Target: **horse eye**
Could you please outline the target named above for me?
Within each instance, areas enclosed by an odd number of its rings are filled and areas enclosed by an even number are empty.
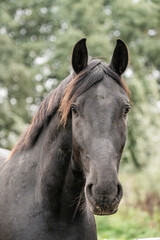
[[[126,116],[127,114],[130,110],[130,106],[127,106],[125,109],[124,115]]]
[[[71,109],[72,113],[74,113],[74,115],[78,116],[79,114],[77,108],[74,106],[72,106]]]

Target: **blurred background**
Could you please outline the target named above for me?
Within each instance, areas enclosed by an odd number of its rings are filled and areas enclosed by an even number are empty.
[[[160,0],[101,0],[97,1],[89,0],[83,0],[79,1],[73,0],[1,0],[0,5],[0,147],[11,149],[15,144],[17,140],[29,123],[41,100],[68,75],[71,69],[70,62],[72,46],[81,38],[86,37],[90,56],[96,57],[101,56],[109,63],[117,38],[122,39],[127,44],[130,54],[130,64],[123,77],[129,86],[132,94],[132,110],[129,115],[128,124],[128,139],[121,164],[120,175],[124,190],[124,196],[118,213],[112,216],[102,217],[96,217],[99,240],[108,239],[131,240],[129,239],[160,236]]]

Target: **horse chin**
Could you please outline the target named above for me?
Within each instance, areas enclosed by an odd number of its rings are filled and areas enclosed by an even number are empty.
[[[118,210],[118,208],[112,211],[107,209],[108,210],[102,209],[97,210],[96,208],[96,210],[92,210],[92,213],[95,215],[103,216],[104,215],[111,215],[115,214]]]
[[[93,211],[95,212],[92,211],[93,214],[96,215],[102,216],[107,215],[111,215],[115,214],[118,210],[118,208],[113,211],[104,210],[98,211]]]
[[[90,202],[88,205],[91,212],[95,215],[102,215],[100,216],[105,215],[111,215],[115,214],[118,210],[118,205],[119,205],[118,203],[115,207],[109,208],[101,207],[97,205],[95,206],[93,206]]]

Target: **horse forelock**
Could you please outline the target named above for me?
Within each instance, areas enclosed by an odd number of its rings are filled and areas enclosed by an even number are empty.
[[[65,126],[66,122],[67,122],[68,116],[72,102],[80,95],[95,84],[99,82],[103,79],[106,74],[112,78],[124,89],[129,97],[130,92],[127,86],[123,80],[115,73],[110,69],[104,61],[97,59],[93,59],[84,70],[82,70],[78,75],[73,74],[69,75],[66,79],[62,81],[60,85],[49,94],[47,96],[42,103],[41,103],[37,112],[33,118],[30,125],[22,136],[17,144],[13,149],[9,158],[9,159],[13,156],[15,152],[20,151],[24,149],[28,149],[34,145],[40,134],[43,127],[47,125],[52,117],[58,112],[60,116],[60,121],[59,125]]]

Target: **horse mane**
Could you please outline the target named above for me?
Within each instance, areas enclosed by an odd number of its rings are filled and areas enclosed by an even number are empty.
[[[12,150],[12,151],[8,159],[9,160],[15,153],[16,152],[27,149],[34,145],[34,144],[38,138],[44,126],[45,127],[49,123],[51,118],[55,115],[59,107],[59,105],[65,89],[68,83],[72,78],[72,75],[70,75],[62,81],[57,88],[51,91],[41,103],[36,113],[32,119],[31,123],[27,128],[25,132],[24,132],[15,146]]]
[[[21,137],[17,144],[13,149],[9,158],[9,159],[13,156],[15,152],[27,149],[34,145],[38,138],[43,128],[43,127],[47,126],[51,119],[56,113],[60,114],[61,119],[59,125],[65,126],[70,111],[70,107],[73,101],[80,95],[95,84],[99,82],[103,79],[106,74],[116,81],[124,90],[129,97],[130,91],[125,83],[122,78],[121,78],[114,72],[111,69],[104,61],[97,59],[92,59],[88,66],[78,74],[72,74],[62,81],[57,88],[52,91],[47,96],[41,103],[37,112],[33,118],[30,125],[25,132]]]

